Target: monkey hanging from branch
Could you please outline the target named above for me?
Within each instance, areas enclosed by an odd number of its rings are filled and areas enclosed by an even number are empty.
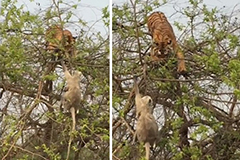
[[[66,88],[66,92],[64,94],[62,98],[62,103],[64,107],[65,110],[70,110],[72,119],[72,132],[76,130],[76,110],[80,108],[81,102],[81,91],[79,81],[80,83],[80,77],[81,73],[75,71],[73,75],[71,75],[64,63],[62,60],[61,63],[63,68],[64,74],[66,81],[67,84]],[[73,141],[73,137],[70,133],[69,144],[68,142],[67,160],[69,159],[71,145],[72,139]]]
[[[136,136],[139,141],[145,143],[146,159],[149,160],[150,156],[150,147],[154,145],[157,139],[158,133],[158,126],[156,121],[153,115],[153,102],[151,97],[149,96],[144,96],[143,98],[139,92],[139,90],[136,77],[134,77],[134,81],[135,99],[136,111],[137,123],[136,130],[134,134],[133,141],[134,143],[136,138]]]
[[[81,102],[81,91],[79,81],[80,83],[80,77],[81,73],[79,72],[75,72],[72,76],[65,65],[62,60],[62,65],[67,85],[66,87],[66,91],[62,98],[62,102],[65,110],[70,110],[73,122],[72,125],[72,130],[75,130],[76,126],[76,122],[75,113],[76,115],[75,111],[80,108]]]

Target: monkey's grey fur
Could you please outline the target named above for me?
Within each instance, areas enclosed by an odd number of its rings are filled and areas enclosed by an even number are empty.
[[[153,102],[150,96],[147,96],[141,97],[137,83],[135,78],[134,86],[135,90],[135,97],[136,111],[136,115],[138,119],[137,122],[136,130],[134,136],[133,141],[135,141],[137,135],[137,139],[145,144],[146,155],[146,159],[149,160],[150,154],[150,147],[153,146],[156,141],[158,134],[158,126],[154,117],[152,114],[153,112],[152,104]]]

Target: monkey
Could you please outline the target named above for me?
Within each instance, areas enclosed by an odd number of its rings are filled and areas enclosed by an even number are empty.
[[[64,107],[64,110],[70,110],[71,115],[72,119],[72,132],[76,130],[76,115],[75,111],[80,107],[81,101],[81,93],[80,84],[79,86],[81,72],[76,72],[72,75],[70,74],[62,59],[61,63],[63,68],[65,78],[67,83],[66,90],[66,91],[62,98],[62,103]],[[70,136],[68,145],[67,158],[65,159],[69,159],[71,144],[72,141],[74,137],[70,134]]]
[[[134,83],[135,97],[136,113],[136,117],[139,118],[140,113],[147,108],[148,112],[150,112],[152,115],[153,110],[152,109],[152,100],[150,96],[144,96],[143,98],[139,92],[139,90],[137,82],[136,77],[134,77]]]
[[[150,96],[146,96],[142,97],[139,92],[139,88],[138,87],[136,77],[134,80],[135,100],[136,108],[137,124],[135,134],[134,132],[133,142],[135,142],[136,136],[139,141],[144,143],[145,147],[146,155],[146,159],[149,160],[150,156],[150,147],[154,145],[157,139],[158,131],[158,126],[156,121],[153,115],[153,110],[152,106],[153,102],[151,97]]]
[[[79,83],[80,81],[80,77],[81,73],[79,72],[75,72],[72,76],[69,72],[67,68],[63,62],[62,60],[62,65],[64,73],[65,78],[67,83],[66,90],[67,90],[63,96],[62,102],[65,110],[70,110],[72,118],[73,123],[72,124],[72,129],[75,130],[76,126],[75,111],[80,107],[81,101],[81,91]]]

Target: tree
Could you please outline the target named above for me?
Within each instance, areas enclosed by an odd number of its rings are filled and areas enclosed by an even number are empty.
[[[107,57],[109,52],[108,37],[99,31],[94,30],[94,26],[91,26],[86,22],[77,16],[79,12],[79,3],[75,2],[53,1],[46,10],[42,10],[40,3],[38,12],[33,13],[24,9],[24,5],[20,5],[14,0],[5,0],[1,2],[0,47],[0,110],[0,157],[3,159],[66,159],[68,155],[70,159],[91,159],[95,158],[100,159],[108,159],[109,137],[109,77],[109,62]],[[60,56],[46,50],[46,40],[44,34],[47,28],[56,24],[75,32],[78,36],[75,46],[78,55],[66,64],[71,72],[77,70],[82,73],[80,85],[82,91],[81,108],[77,113],[76,117],[77,121],[76,131],[71,131],[71,126],[72,122],[70,113],[63,110],[61,103],[65,83],[62,68],[56,57]],[[103,28],[108,27],[109,14],[106,6],[102,11]],[[52,91],[48,91],[44,90],[44,85],[47,80],[52,82]],[[48,66],[54,66],[52,72],[48,72]],[[73,140],[70,144],[70,136]]]
[[[211,7],[204,4],[201,0],[197,1],[189,0],[184,8],[176,9],[174,15],[178,17],[172,24],[178,38],[178,42],[185,56],[186,64],[189,76],[185,78],[176,74],[176,57],[169,59],[166,64],[155,67],[151,65],[148,56],[151,39],[146,26],[146,17],[151,13],[164,7],[169,2],[165,1],[160,2],[153,0],[143,1],[131,0],[119,5],[114,3],[113,8],[113,121],[113,159],[119,159],[132,160],[144,157],[144,152],[143,145],[132,144],[133,134],[136,122],[134,101],[133,76],[137,76],[140,81],[140,93],[151,96],[154,102],[155,112],[154,114],[158,122],[160,128],[158,142],[155,148],[152,149],[152,159],[160,160],[165,160],[172,159],[176,160],[201,159],[238,159],[240,153],[239,148],[240,140],[239,131],[239,103],[240,91],[239,85],[240,51],[239,44],[240,22],[238,18],[239,10],[234,7],[230,13],[223,8]],[[181,24],[180,19],[187,20]],[[171,19],[170,15],[166,15],[170,21]],[[174,6],[178,5],[177,1]]]

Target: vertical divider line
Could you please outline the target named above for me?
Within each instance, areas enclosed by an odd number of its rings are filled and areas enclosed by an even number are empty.
[[[109,132],[110,136],[109,143],[109,157],[110,155],[109,159],[112,160],[112,0],[109,0],[109,10],[110,16],[109,33],[109,53],[110,51],[109,56],[110,65],[109,72],[110,70],[109,75],[110,73],[109,78],[109,91],[110,89],[109,95],[110,101],[109,108],[110,106],[109,112],[110,110],[109,116],[110,120],[109,118]]]

